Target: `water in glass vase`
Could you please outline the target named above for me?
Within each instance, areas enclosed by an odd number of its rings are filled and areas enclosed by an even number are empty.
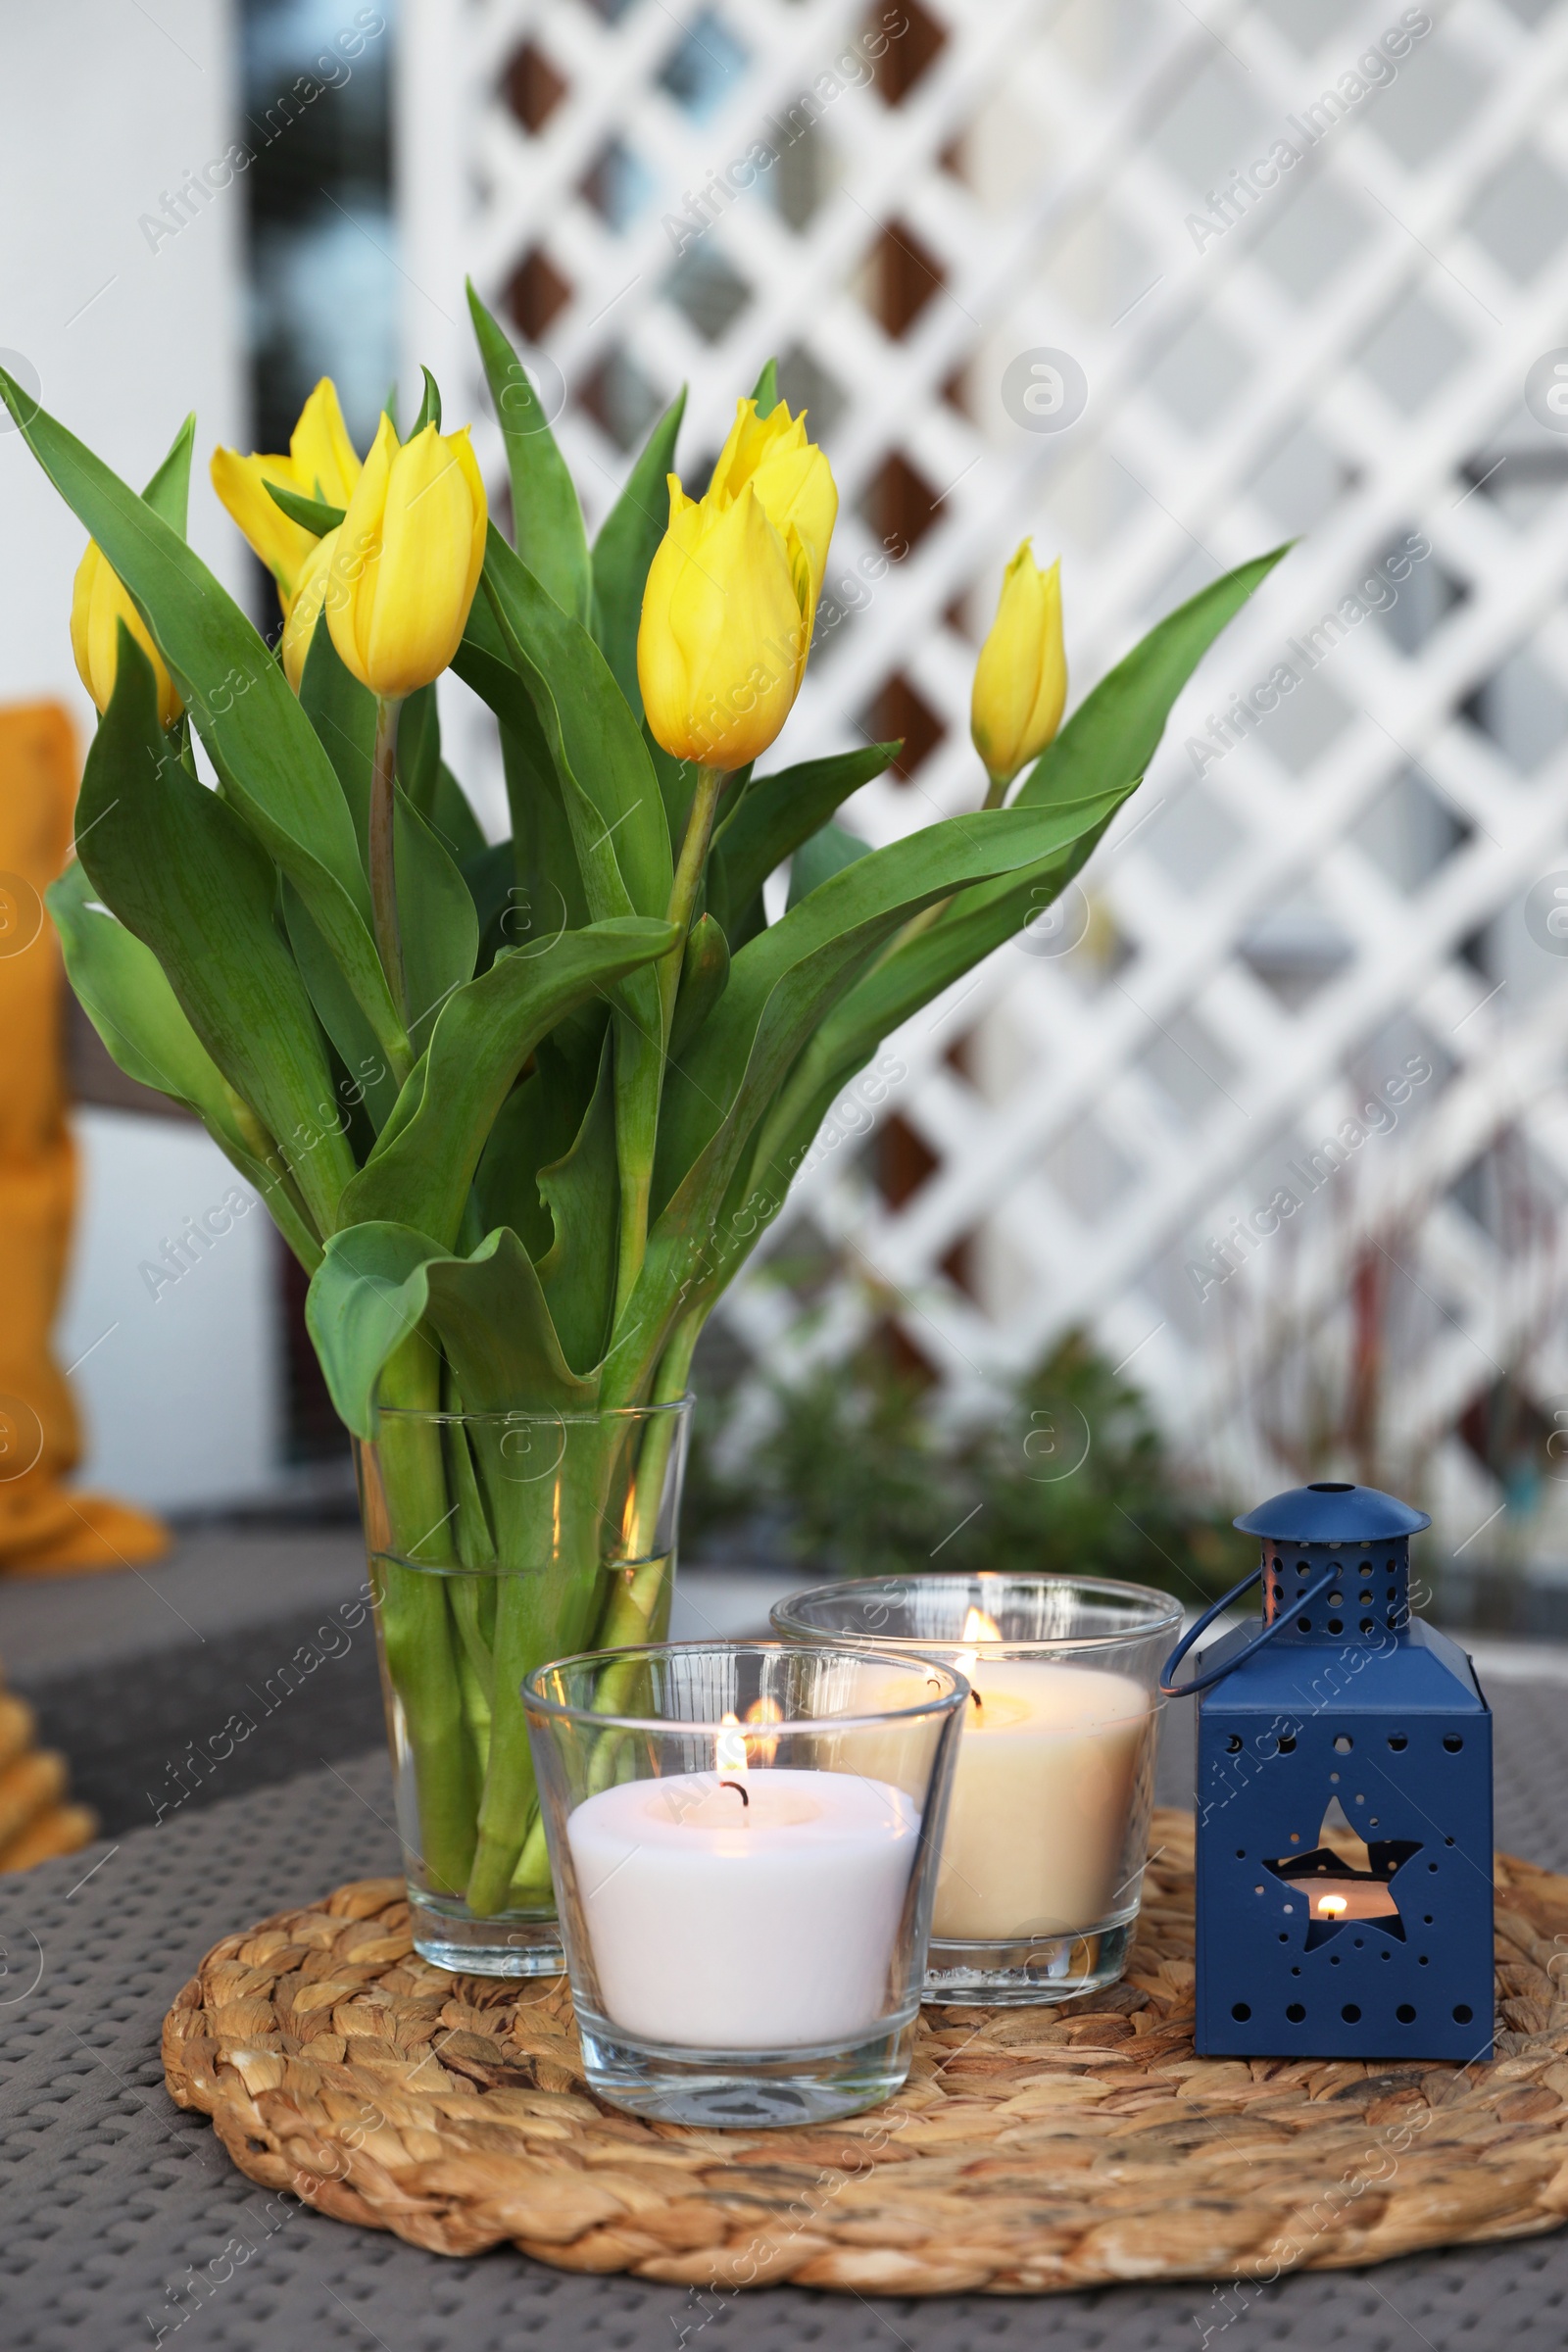
[[[560,1970],[563,1952],[520,1693],[524,1677],[545,1661],[585,1648],[608,1651],[666,1636],[673,1586],[677,1525],[691,1400],[589,1413],[467,1413],[382,1409],[378,1438],[356,1446],[397,1805],[416,1948],[425,1959],[460,1972],[520,1977]],[[614,1711],[619,1664],[606,1659],[602,1705]]]

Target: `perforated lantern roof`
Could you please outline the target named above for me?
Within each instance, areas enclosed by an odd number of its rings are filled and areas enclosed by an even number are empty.
[[[1381,1491],[1356,1485],[1322,1482],[1284,1492],[1232,1523],[1240,1532],[1298,1544],[1375,1544],[1410,1536],[1431,1525],[1429,1515]]]

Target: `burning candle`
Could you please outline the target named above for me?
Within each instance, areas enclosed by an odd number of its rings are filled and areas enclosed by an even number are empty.
[[[971,1606],[955,1664],[971,1682],[937,1888],[933,1936],[953,1943],[1042,1936],[1095,1928],[1136,1890],[1119,1883],[1135,1783],[1151,1742],[1154,1719],[1145,1688],[1130,1676],[1067,1663],[986,1656],[982,1644],[1003,1639],[993,1618]]]
[[[871,2031],[894,2005],[889,1983],[910,1873],[918,1851],[919,1808],[901,1788],[849,1771],[773,1767],[778,1736],[765,1727],[779,1712],[763,1699],[748,1711],[749,1730],[728,1713],[714,1740],[714,1770],[622,1783],[590,1795],[570,1812],[566,1833],[603,2009],[611,2023],[648,2042],[727,2051],[759,2051],[845,2041]]]
[[[1312,1920],[1334,1925],[1343,1920],[1390,1918],[1397,1916],[1398,1908],[1389,1884],[1378,1880],[1347,1877],[1322,1887],[1315,1882],[1290,1881],[1286,1883],[1308,1896],[1309,1915]]]

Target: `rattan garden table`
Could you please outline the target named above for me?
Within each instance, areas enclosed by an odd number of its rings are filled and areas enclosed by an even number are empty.
[[[1239,2302],[1204,2284],[1135,2285],[1043,2298],[869,2299],[778,2286],[740,2295],[553,2272],[508,2250],[467,2261],[429,2256],[388,2235],[326,2219],[254,2186],[233,2169],[203,2116],[177,2111],[165,2092],[157,2043],[164,2012],[206,1949],[226,1932],[353,1878],[396,1868],[386,1765],[372,1750],[169,1818],[0,1885],[0,2337],[9,2352],[109,2352],[177,2340],[181,2352],[303,2352],[379,2344],[388,2352],[514,2352],[517,2345],[670,2352],[743,2331],[748,2352],[797,2346],[1033,2347],[1174,2348],[1220,2342],[1371,2347],[1508,2345],[1513,2352],[1558,2352],[1568,2334],[1568,2232],[1487,2249],[1413,2257],[1365,2272],[1299,2275]],[[1498,1730],[1497,1844],[1561,1869],[1568,1866],[1568,1690],[1559,1684],[1496,1681],[1490,1688]],[[1161,1792],[1177,1802],[1188,1792],[1185,1727],[1173,1718]]]

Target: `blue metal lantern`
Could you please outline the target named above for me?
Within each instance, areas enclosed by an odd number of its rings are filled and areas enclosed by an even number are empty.
[[[1200,1691],[1197,1780],[1197,2048],[1200,2054],[1466,2061],[1491,2056],[1493,2016],[1492,1718],[1466,1653],[1409,1613],[1408,1538],[1431,1523],[1426,1515],[1372,1488],[1317,1483],[1284,1494],[1234,1523],[1261,1540],[1260,1565],[1193,1627],[1167,1662],[1163,1688],[1174,1696],[1177,1664],[1221,1611],[1261,1579],[1263,1625],[1233,1628],[1198,1657],[1199,1671],[1181,1691]]]

